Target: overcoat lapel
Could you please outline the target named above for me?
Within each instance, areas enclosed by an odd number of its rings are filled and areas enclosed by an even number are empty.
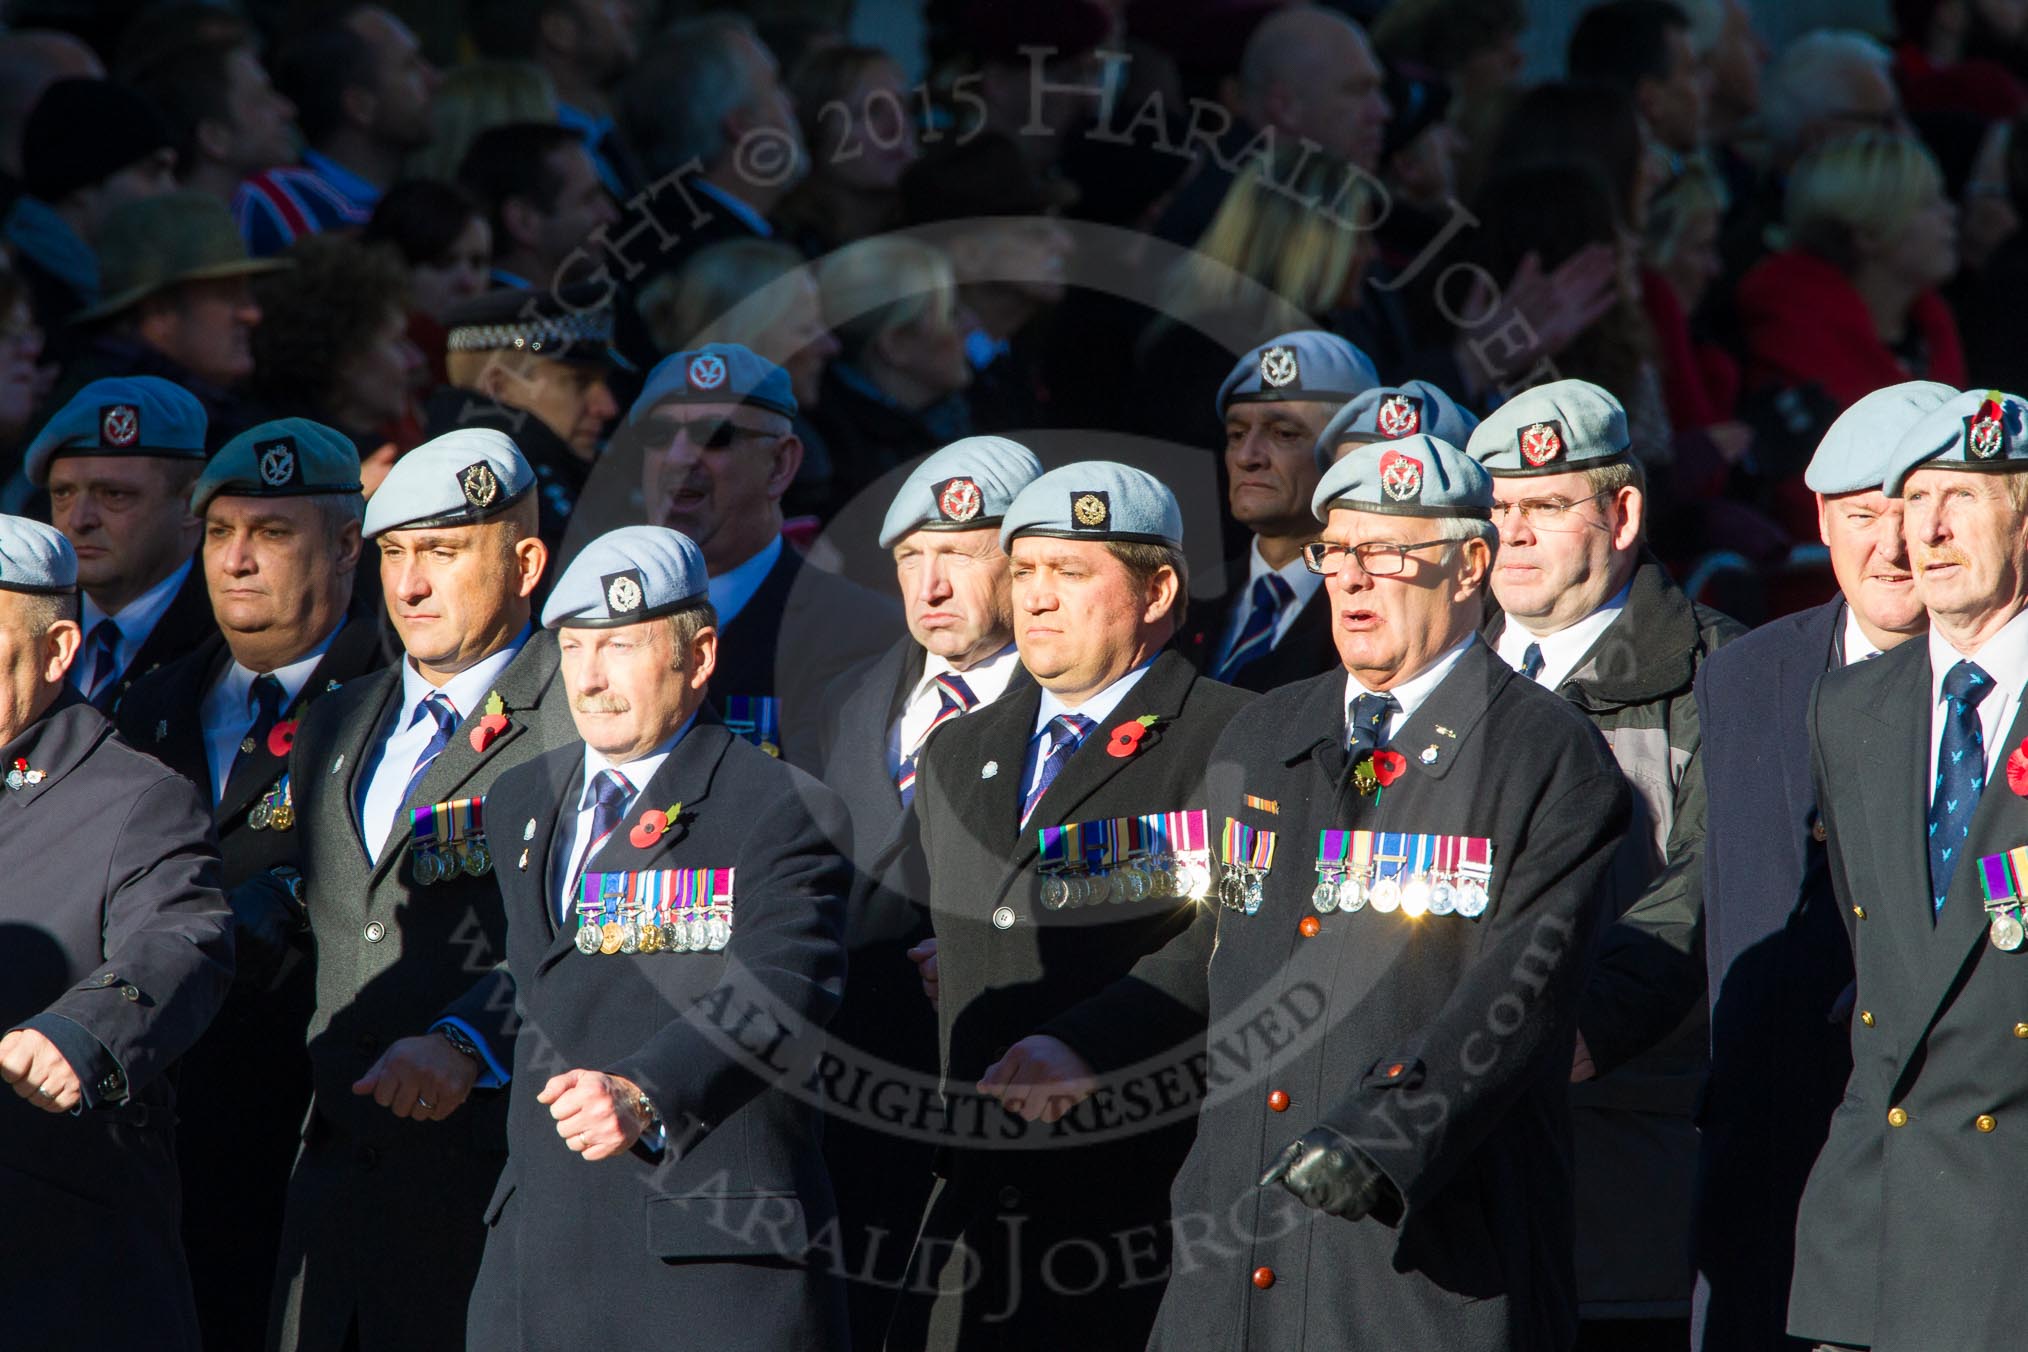
[[[354,615],[346,619],[291,705],[282,711],[283,719],[299,718],[309,705],[327,693],[326,686],[335,681],[341,683],[364,666],[368,650],[378,646],[378,637],[370,620]],[[214,818],[221,823],[244,812],[273,784],[287,765],[287,755],[276,756],[268,745],[258,745],[230,774]],[[231,654],[222,650],[220,659],[206,674],[197,698],[210,688]]]
[[[1913,642],[1874,661],[1897,663],[1884,697],[1866,711],[1877,727],[1872,741],[1880,750],[1873,771],[1860,776],[1866,846],[1873,864],[1870,894],[1877,898],[1875,921],[1883,927],[1886,945],[1912,980],[1919,980],[1927,951],[1940,937],[1931,921],[1926,825],[1929,805],[1928,739],[1931,717],[1926,644]],[[1846,858],[1867,857],[1847,844]]]

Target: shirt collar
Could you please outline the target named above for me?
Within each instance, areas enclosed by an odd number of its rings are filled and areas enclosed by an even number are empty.
[[[1612,597],[1594,611],[1561,629],[1548,634],[1534,634],[1512,616],[1508,616],[1497,646],[1498,654],[1519,671],[1527,646],[1532,643],[1539,645],[1543,659],[1543,668],[1538,682],[1550,690],[1560,686],[1623,611],[1631,590],[1630,578]]]
[[[1947,673],[1959,661],[1968,657],[1987,673],[2003,696],[2020,690],[2028,681],[2028,608],[2013,617],[1974,654],[1964,654],[1954,647],[1932,626],[1927,637],[1931,670],[1932,705],[1941,700],[1943,682]]]
[[[1073,712],[1092,720],[1094,724],[1103,723],[1150,668],[1155,659],[1151,658],[1076,707],[1067,706],[1054,692],[1043,689],[1033,730],[1039,734],[1054,717]]]
[[[281,707],[285,709],[295,700],[334,641],[345,620],[341,620],[321,641],[297,660],[267,673],[276,677],[282,688]],[[223,678],[223,693],[237,707],[245,705],[257,674],[234,658],[229,664]]]
[[[918,698],[940,675],[958,675],[972,692],[978,705],[991,704],[1003,692],[1020,664],[1018,648],[1010,641],[1004,648],[959,673],[945,657],[927,653],[922,677],[910,699]]]
[[[137,640],[153,631],[187,578],[194,564],[194,558],[186,561],[165,578],[110,615],[94,603],[87,594],[81,598],[81,631],[88,637],[99,621],[111,617],[118,626],[123,640]]]
[[[628,781],[634,794],[639,794],[652,780],[678,744],[694,725],[696,717],[694,712],[674,733],[646,755],[617,765],[587,744],[584,749],[584,782],[588,786],[599,773],[608,769],[615,770]]]
[[[766,218],[748,204],[706,180],[700,178],[692,180],[692,186],[698,191],[711,198],[755,233],[763,238],[772,237],[775,231]]]
[[[401,663],[404,705],[396,728],[406,727],[416,707],[431,694],[442,693],[451,703],[461,721],[478,711],[501,674],[517,655],[534,632],[531,624],[506,646],[457,674],[441,687],[433,685],[419,672],[412,658],[404,657]]]
[[[778,533],[753,556],[720,574],[707,577],[707,595],[716,613],[720,631],[747,605],[780,558],[785,543]]]
[[[1882,651],[1865,633],[1860,624],[1855,610],[1848,604],[1845,608],[1842,644],[1843,665],[1851,665],[1879,655]]]
[[[303,165],[315,173],[340,194],[362,208],[369,209],[376,204],[382,192],[361,176],[330,157],[313,150],[306,150],[303,155]]]
[[[1386,692],[1394,697],[1401,709],[1392,726],[1398,727],[1407,721],[1451,672],[1477,638],[1476,633],[1469,633],[1420,672]],[[1348,711],[1353,700],[1359,695],[1383,693],[1369,690],[1354,673],[1347,671],[1344,703]]]
[[[1272,573],[1281,577],[1293,593],[1293,604],[1300,609],[1323,585],[1324,577],[1309,570],[1300,553],[1287,564],[1279,568],[1271,567],[1261,554],[1259,536],[1254,536],[1249,547],[1249,569],[1246,587],[1248,596],[1258,580]]]

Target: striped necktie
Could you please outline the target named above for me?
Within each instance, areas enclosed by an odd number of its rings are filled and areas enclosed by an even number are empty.
[[[1293,587],[1277,573],[1268,573],[1255,580],[1252,589],[1252,610],[1227,655],[1212,674],[1214,680],[1228,682],[1242,669],[1271,650],[1282,611],[1294,597]]]
[[[409,726],[413,727],[426,715],[435,719],[436,727],[431,738],[417,758],[403,794],[402,802],[405,806],[412,800],[429,767],[446,746],[458,722],[458,714],[448,697],[437,691],[420,701]]]
[[[1045,727],[1045,734],[1051,739],[1051,745],[1042,763],[1035,783],[1024,799],[1020,821],[1024,828],[1039,801],[1095,725],[1092,719],[1077,714],[1054,716]]]
[[[960,675],[952,672],[934,678],[940,703],[937,712],[900,761],[895,772],[896,787],[904,809],[912,804],[919,755],[930,734],[944,723],[971,711],[977,704],[977,698]]]
[[[589,844],[573,870],[560,898],[559,925],[567,923],[573,909],[573,896],[579,882],[602,847],[621,824],[635,791],[630,781],[616,770],[609,768],[600,772],[587,786],[581,798],[579,812],[589,806],[593,814],[589,832]]]

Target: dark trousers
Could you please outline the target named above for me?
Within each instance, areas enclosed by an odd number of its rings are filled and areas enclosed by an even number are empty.
[[[1690,1327],[1688,1318],[1651,1320],[1587,1320],[1581,1322],[1574,1352],[1688,1352],[1690,1345]]]

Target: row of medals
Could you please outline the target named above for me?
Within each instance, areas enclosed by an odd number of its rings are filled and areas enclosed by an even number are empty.
[[[1485,912],[1489,898],[1483,882],[1451,874],[1415,874],[1404,881],[1393,876],[1371,881],[1361,871],[1341,868],[1323,869],[1312,895],[1313,908],[1326,915],[1334,911],[1357,912],[1369,906],[1383,915],[1398,910],[1409,916],[1454,914],[1473,919]]]
[[[2019,950],[2028,936],[2020,911],[2016,910],[1994,910],[1989,925],[1989,940],[1996,948],[2010,952]]]
[[[475,878],[484,875],[492,866],[491,852],[482,839],[453,842],[447,849],[432,848],[418,851],[414,857],[415,882],[427,886],[452,880],[461,874]]]
[[[249,811],[248,824],[251,829],[258,830],[272,829],[285,831],[293,829],[295,817],[292,803],[286,800],[278,801],[271,796],[265,796]]]
[[[583,922],[575,935],[576,948],[585,955],[650,954],[666,951],[675,952],[721,951],[729,944],[732,923],[722,916],[699,917],[661,923],[633,918],[595,923]]]
[[[1046,874],[1040,886],[1040,902],[1046,909],[1055,910],[1091,905],[1132,903],[1152,898],[1202,897],[1210,887],[1209,868],[1201,861],[1166,855],[1162,856],[1136,856],[1120,866],[1095,872],[1061,870]]]

